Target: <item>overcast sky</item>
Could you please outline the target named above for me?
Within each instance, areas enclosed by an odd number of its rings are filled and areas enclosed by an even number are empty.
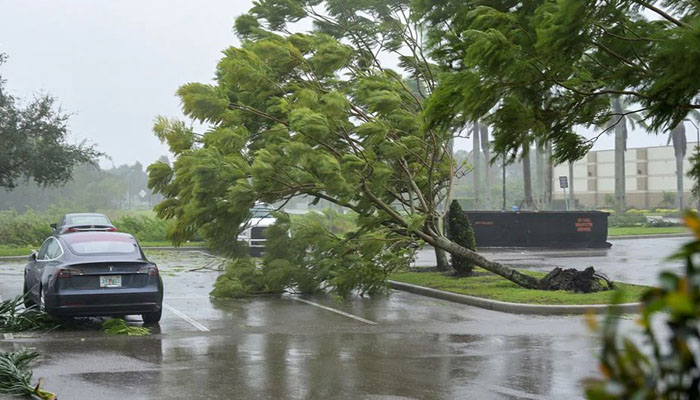
[[[141,162],[147,165],[168,152],[167,148],[156,139],[151,130],[154,117],[158,115],[181,116],[179,102],[174,93],[180,85],[191,81],[206,82],[211,81],[221,50],[238,43],[232,29],[235,17],[247,11],[252,2],[248,0],[141,0],[0,0],[0,51],[9,54],[9,60],[1,68],[9,90],[16,96],[27,98],[38,92],[49,92],[56,96],[64,110],[73,114],[70,123],[73,142],[86,139],[111,156],[115,164]],[[666,137],[650,135],[636,130],[630,134],[629,147],[666,145]],[[600,138],[596,149],[613,148],[612,136]],[[695,141],[695,129],[687,124],[688,141]],[[461,141],[457,147],[470,147],[466,141]]]

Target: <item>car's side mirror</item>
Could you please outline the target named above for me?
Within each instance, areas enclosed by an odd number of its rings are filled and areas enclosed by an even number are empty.
[[[57,227],[57,223],[51,223],[50,226],[52,228],[55,230]]]
[[[28,260],[31,261],[36,261],[37,253],[36,249],[35,251],[34,249],[31,254],[28,256]]]

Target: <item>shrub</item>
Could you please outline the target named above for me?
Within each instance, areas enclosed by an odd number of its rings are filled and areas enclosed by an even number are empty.
[[[52,233],[51,223],[58,222],[58,219],[44,214],[40,214],[30,210],[22,214],[18,214],[15,210],[8,210],[4,211],[0,211],[0,245],[12,246],[14,247],[37,246],[41,244],[45,238]]]
[[[120,231],[132,234],[138,241],[164,241],[168,240],[167,233],[172,223],[169,219],[168,221],[157,218],[142,216],[132,216],[126,215],[112,221],[114,224]]]
[[[457,201],[452,201],[449,208],[448,217],[448,238],[458,244],[471,250],[476,250],[476,245],[474,233],[469,219]],[[462,257],[451,255],[451,263],[457,274],[462,275],[468,275],[472,273],[474,266]]]
[[[612,215],[608,217],[608,226],[613,227],[628,227],[641,226],[647,223],[647,219],[644,215],[634,214],[627,214],[619,216],[617,215]]]

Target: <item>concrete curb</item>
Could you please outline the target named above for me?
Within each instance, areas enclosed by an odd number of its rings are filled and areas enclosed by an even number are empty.
[[[443,291],[411,284],[389,280],[389,286],[394,289],[401,290],[421,295],[468,305],[503,312],[521,314],[552,315],[559,315],[582,314],[591,311],[598,314],[606,312],[610,306],[606,305],[540,305],[513,303],[493,300],[472,296]],[[639,311],[641,303],[626,303],[619,305],[623,313],[635,313]]]
[[[607,241],[623,239],[621,240],[634,239],[647,239],[652,238],[685,237],[691,237],[694,235],[691,233],[675,233],[671,234],[658,234],[636,235],[632,235],[612,236],[608,236]]]

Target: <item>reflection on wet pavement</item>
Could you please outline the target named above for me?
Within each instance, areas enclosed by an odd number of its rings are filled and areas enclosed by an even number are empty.
[[[148,337],[117,337],[105,335],[95,329],[63,330],[0,342],[1,350],[22,346],[36,347],[46,357],[35,370],[35,376],[46,377],[45,386],[59,393],[63,399],[498,399],[581,398],[580,379],[596,374],[592,335],[588,333],[581,317],[549,317],[514,315],[489,311],[400,292],[373,298],[356,297],[342,303],[325,297],[304,297],[309,300],[379,323],[374,326],[281,296],[266,296],[240,300],[211,300],[207,295],[218,272],[209,265],[213,260],[195,252],[149,252],[149,257],[159,264],[165,283],[167,303],[212,330],[203,333],[171,312],[165,312],[159,331]],[[23,263],[0,263],[0,292],[4,296],[18,295],[21,289]],[[139,317],[130,317],[132,323],[140,323]]]

